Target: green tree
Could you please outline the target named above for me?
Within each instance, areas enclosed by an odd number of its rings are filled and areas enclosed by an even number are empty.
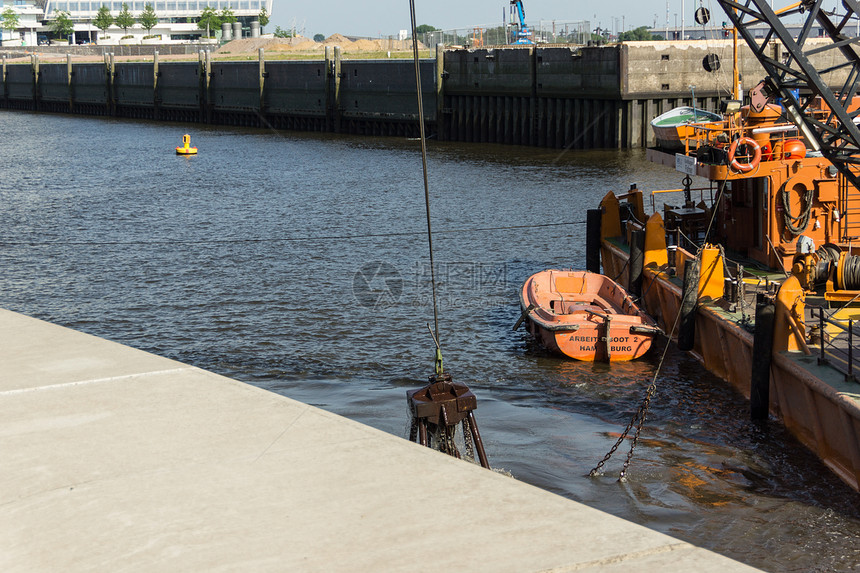
[[[633,30],[621,33],[618,37],[618,41],[650,41],[660,37],[652,34],[647,26],[642,26]]]
[[[19,26],[19,19],[17,14],[11,7],[7,7],[0,16],[0,20],[2,20],[2,29],[9,30],[13,33]]]
[[[151,3],[146,3],[144,9],[139,16],[137,20],[146,31],[148,36],[150,35],[151,31],[158,23],[158,17]]]
[[[219,15],[220,21],[221,19],[221,24],[226,23],[232,23],[237,21],[233,11],[228,7],[224,7]]]
[[[202,12],[197,24],[198,28],[201,29],[207,30],[207,37],[211,37],[214,31],[219,30],[221,26],[221,20],[214,8],[207,6]]]
[[[128,35],[128,29],[134,26],[135,20],[133,16],[132,16],[126,3],[123,3],[122,9],[116,18],[115,22],[119,27],[123,29],[126,35]]]
[[[431,32],[439,30],[433,26],[425,24],[421,24],[423,25],[418,25],[415,30],[417,34],[425,34]]]
[[[292,34],[291,30],[285,30],[280,27],[281,26],[276,26],[276,29],[273,35],[276,37],[281,38],[289,38],[293,37]]]
[[[99,9],[96,17],[94,21],[94,25],[101,30],[106,38],[108,29],[114,23],[114,19],[110,13],[109,9],[106,5],[102,5]]]
[[[260,12],[258,16],[258,21],[260,25],[261,29],[261,34],[263,28],[269,23],[270,19],[265,7],[262,7]]]
[[[50,21],[49,27],[54,34],[62,38],[68,38],[74,31],[74,25],[71,19],[69,12],[63,11],[57,11],[54,19]]]
[[[313,40],[316,42],[324,42],[325,40],[325,36],[322,34],[318,33],[313,36]]]

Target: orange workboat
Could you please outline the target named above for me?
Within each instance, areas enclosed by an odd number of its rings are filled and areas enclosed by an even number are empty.
[[[521,303],[527,328],[544,346],[571,358],[586,361],[624,361],[638,358],[649,350],[653,336],[660,332],[653,320],[640,310],[625,290],[617,283],[604,275],[583,271],[544,270],[528,278],[521,291]]]

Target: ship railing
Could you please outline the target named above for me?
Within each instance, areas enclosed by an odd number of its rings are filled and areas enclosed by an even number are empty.
[[[844,320],[839,320],[827,315],[823,307],[810,307],[813,320],[818,317],[818,332],[812,336],[813,345],[817,342],[820,347],[818,363],[828,365],[843,373],[846,380],[860,383],[860,374],[855,363],[860,357],[860,348],[854,348],[860,341],[860,329],[858,329],[858,321],[851,318]],[[829,325],[837,330],[835,335],[829,334],[824,328]]]
[[[732,119],[719,122],[711,122],[707,125],[697,125],[691,124],[692,132],[684,138],[685,154],[692,156],[699,156],[701,148],[708,147],[715,147],[728,153],[731,142],[740,137],[756,139],[762,134],[767,134],[770,144],[770,149],[764,152],[767,157],[776,149],[785,149],[785,142],[790,139],[797,139],[799,134],[798,128],[794,123],[784,122],[756,125],[745,125]]]
[[[650,197],[652,212],[657,212],[656,203],[656,195],[671,193],[682,194],[686,191],[684,188],[678,188],[674,189],[653,190]],[[709,201],[713,200],[711,195],[712,191],[711,187],[691,187],[689,192],[698,192],[700,202],[705,202],[706,197]],[[704,192],[708,192],[707,198]],[[666,203],[664,200],[663,202],[664,206]]]

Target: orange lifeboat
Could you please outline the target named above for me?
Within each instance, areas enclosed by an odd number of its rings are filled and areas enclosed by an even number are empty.
[[[521,304],[527,328],[546,348],[574,359],[586,361],[626,361],[640,357],[649,350],[653,337],[660,332],[653,320],[640,310],[625,290],[617,283],[604,275],[581,271],[544,270],[528,278],[521,291]]]

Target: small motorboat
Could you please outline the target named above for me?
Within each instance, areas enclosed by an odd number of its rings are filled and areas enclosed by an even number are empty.
[[[660,332],[653,320],[640,309],[626,291],[617,283],[604,275],[583,271],[567,271],[550,269],[534,274],[526,280],[521,292],[521,304],[527,329],[547,348],[574,359],[586,361],[626,361],[640,357],[649,350],[653,337]]]
[[[707,127],[716,129],[723,125],[723,117],[718,114],[687,106],[679,106],[658,116],[651,121],[651,125],[658,147],[668,150],[680,151],[684,149],[684,141],[689,137],[694,137],[694,126]]]

